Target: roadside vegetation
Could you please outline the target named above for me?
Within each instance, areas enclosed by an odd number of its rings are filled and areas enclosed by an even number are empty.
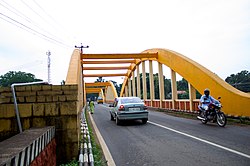
[[[89,132],[91,140],[93,156],[94,158],[94,165],[97,166],[107,166],[107,161],[106,161],[102,150],[100,146],[97,138],[94,132],[93,131],[93,127],[89,119],[89,115],[86,110],[85,114],[88,125]]]

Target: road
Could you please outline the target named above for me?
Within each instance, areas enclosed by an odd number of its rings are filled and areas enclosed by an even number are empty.
[[[104,104],[96,104],[95,112],[92,116],[101,134],[104,139],[117,166],[182,166],[186,165],[195,166],[197,165],[202,166],[213,165],[224,166],[250,166],[250,126],[241,127],[239,126],[227,125],[224,129],[212,123],[205,125],[197,120],[188,119],[170,116],[160,112],[149,111],[149,121],[146,125],[141,124],[141,121],[130,121],[125,123],[120,126],[117,126],[114,121],[110,121],[109,107]]]

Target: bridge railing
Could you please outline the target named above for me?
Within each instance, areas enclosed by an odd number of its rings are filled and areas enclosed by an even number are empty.
[[[194,110],[190,110],[190,100],[183,99],[179,99],[174,101],[170,100],[163,100],[162,103],[162,109],[166,109],[179,111],[188,112],[192,112],[196,113],[198,110],[199,100],[197,100],[199,99],[193,100],[193,106]],[[146,100],[144,101],[147,106],[151,107],[160,108],[160,103],[161,101],[156,99],[151,102],[151,100]]]

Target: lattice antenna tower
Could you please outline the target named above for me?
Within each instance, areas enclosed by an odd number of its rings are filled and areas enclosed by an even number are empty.
[[[48,82],[50,85],[51,81],[51,70],[50,72],[51,62],[50,58],[51,52],[49,51],[47,52],[46,53],[47,57],[48,55],[48,61],[47,59],[48,64],[47,62],[48,72]]]

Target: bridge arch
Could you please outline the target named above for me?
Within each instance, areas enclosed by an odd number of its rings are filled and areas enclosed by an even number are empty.
[[[74,50],[71,59],[66,80],[66,84],[78,84],[79,89],[80,93],[79,100],[83,99],[83,102],[86,101],[82,92],[82,89],[85,94],[85,84],[82,77],[97,77],[101,74],[83,74],[83,69],[88,70],[97,68],[83,68],[83,63],[92,64],[121,63],[130,63],[130,65],[127,69],[127,73],[117,74],[102,74],[102,76],[125,76],[122,88],[121,89],[121,95],[124,95],[126,92],[126,87],[130,81],[127,81],[132,77],[134,78],[134,72],[140,63],[145,64],[144,61],[150,60],[150,61],[158,61],[159,64],[163,64],[169,67],[172,71],[176,72],[189,82],[192,96],[194,94],[194,89],[202,93],[205,88],[209,88],[211,91],[211,95],[215,97],[221,96],[223,98],[221,100],[224,107],[223,109],[225,113],[229,115],[240,116],[246,116],[250,117],[250,111],[248,107],[250,102],[250,94],[245,93],[238,90],[233,87],[220,78],[215,74],[201,65],[185,56],[179,53],[166,49],[160,49],[156,48],[146,50],[141,53],[131,54],[83,54],[78,50]],[[100,70],[112,70],[114,67],[106,67],[97,69]],[[115,88],[112,86],[110,86],[110,93],[114,95]],[[93,61],[85,61],[82,59],[90,59]],[[104,59],[108,61],[100,61],[100,59]],[[121,67],[116,67],[117,70],[121,69]],[[175,108],[175,106],[173,106],[174,102],[173,102],[172,107]],[[94,60],[99,58],[99,61]],[[176,99],[171,99],[174,101]],[[192,101],[192,98],[189,99]],[[110,59],[113,61],[109,61]],[[133,95],[135,94],[133,91]]]
[[[99,82],[89,83],[85,83],[85,87],[86,93],[98,93],[100,97],[102,97],[103,98],[105,102],[110,103],[108,102],[112,102],[115,100],[113,99],[118,97],[116,89],[114,86],[113,82],[109,81],[105,82]],[[102,91],[104,90],[100,87],[105,87],[105,92]]]
[[[217,75],[201,65],[187,57],[179,53],[166,49],[162,49],[157,48],[153,49],[149,49],[142,52],[143,53],[158,53],[158,58],[153,58],[149,59],[147,58],[143,58],[136,63],[139,64],[143,61],[148,60],[154,60],[158,62],[167,66],[179,74],[185,79],[198,91],[202,94],[205,88],[209,88],[211,91],[211,95],[216,98],[220,96],[224,108],[223,109],[227,114],[239,116],[250,116],[250,111],[248,107],[250,103],[250,94],[245,93],[238,90],[227,83],[219,77]],[[128,78],[126,78],[123,83],[123,86],[120,94],[124,94],[125,86],[128,82]],[[133,65],[131,71],[127,74],[130,76],[132,72],[137,68]]]

